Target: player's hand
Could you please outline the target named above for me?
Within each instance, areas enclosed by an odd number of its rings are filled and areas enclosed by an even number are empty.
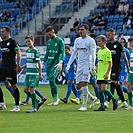
[[[96,76],[97,76],[97,74],[95,70],[95,66],[93,65],[91,65],[90,69],[90,73],[93,77]]]
[[[19,66],[17,63],[16,70],[18,72],[22,71],[21,70],[20,64]]]
[[[42,81],[43,77],[42,79],[42,74],[39,74],[39,81]]]
[[[69,69],[70,69],[70,65],[67,65],[66,68],[65,72],[68,73]]]
[[[61,72],[63,63],[63,61],[60,61],[59,63],[55,65],[55,67],[56,71]]]

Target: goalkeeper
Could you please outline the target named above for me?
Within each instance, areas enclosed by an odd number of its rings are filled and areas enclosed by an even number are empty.
[[[50,106],[54,105],[58,105],[59,101],[58,96],[58,90],[57,86],[55,82],[56,76],[57,78],[58,72],[60,72],[62,69],[62,65],[65,54],[65,47],[64,42],[61,38],[56,35],[53,27],[52,26],[48,26],[46,29],[46,33],[49,39],[47,42],[47,46],[46,53],[44,59],[44,64],[47,60],[47,77],[49,81],[51,92],[53,98],[53,102],[48,104]]]
[[[89,96],[91,101],[91,105],[93,106],[97,98],[92,95],[88,90],[88,85],[90,73],[91,73],[92,76],[95,76],[96,74],[95,70],[94,70],[96,54],[96,44],[94,40],[94,39],[89,36],[88,35],[88,26],[85,24],[81,25],[80,25],[79,29],[79,33],[80,37],[79,37],[75,40],[74,45],[73,51],[66,68],[66,71],[68,71],[71,65],[75,58],[76,54],[78,54],[78,63],[76,75],[76,87],[82,94],[83,92],[83,103],[81,107],[78,110],[84,111],[87,110],[86,103],[87,105],[88,96]]]

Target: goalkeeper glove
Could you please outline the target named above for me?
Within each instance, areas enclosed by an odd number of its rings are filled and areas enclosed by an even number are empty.
[[[97,74],[95,70],[95,66],[93,65],[91,65],[90,69],[90,73],[93,77],[96,76],[97,76]]]
[[[62,60],[57,64],[55,66],[56,71],[61,72],[62,68],[63,62]]]

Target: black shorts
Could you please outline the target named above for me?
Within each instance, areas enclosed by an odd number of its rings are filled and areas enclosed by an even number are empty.
[[[109,84],[109,80],[97,80],[97,84],[101,85],[102,84]]]
[[[117,65],[119,66],[114,66],[112,67],[111,76],[111,80],[119,81],[119,77],[121,70],[121,65]]]
[[[16,84],[17,84],[17,75],[16,68],[15,67],[11,67],[9,68],[1,68],[0,71],[0,81],[4,81],[8,80],[9,81],[11,85]]]

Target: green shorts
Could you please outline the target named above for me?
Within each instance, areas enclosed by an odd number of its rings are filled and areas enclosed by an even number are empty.
[[[24,86],[33,87],[37,87],[39,84],[39,79],[38,75],[26,75]]]
[[[129,73],[128,76],[128,82],[129,82],[133,83],[133,73]]]
[[[48,80],[51,79],[55,79],[57,77],[58,73],[55,68],[56,67],[48,67],[47,70],[47,76]]]

